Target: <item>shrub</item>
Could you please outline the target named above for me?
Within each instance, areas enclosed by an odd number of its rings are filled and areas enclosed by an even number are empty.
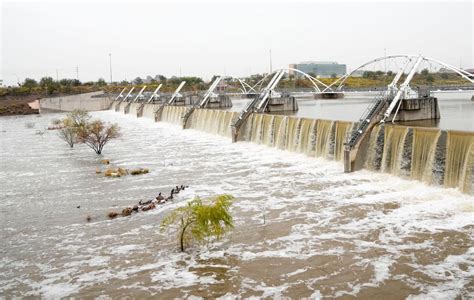
[[[233,197],[229,195],[221,195],[204,201],[197,197],[193,200],[188,202],[186,206],[178,208],[166,216],[161,223],[161,229],[162,231],[174,224],[177,226],[178,235],[178,239],[181,251],[184,251],[185,247],[194,241],[202,243],[211,239],[220,239],[229,231],[233,228],[233,220],[229,210]]]
[[[103,151],[103,147],[112,139],[118,138],[120,135],[120,130],[117,124],[107,124],[99,120],[97,120],[86,124],[78,128],[78,138],[79,142],[84,143],[96,152],[99,156]]]

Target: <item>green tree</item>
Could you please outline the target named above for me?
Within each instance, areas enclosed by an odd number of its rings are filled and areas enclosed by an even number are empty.
[[[426,81],[430,83],[434,82],[434,77],[430,74],[428,74],[426,78]]]
[[[44,77],[40,79],[40,86],[47,91],[48,94],[53,94],[54,92],[54,91],[58,90],[58,84],[56,83],[52,77]]]
[[[445,79],[449,79],[449,75],[446,73],[442,73],[441,76],[441,78],[447,80]]]
[[[24,87],[30,89],[38,86],[38,82],[36,80],[29,78],[25,78],[24,83],[23,81],[22,87]]]
[[[421,75],[426,76],[429,74],[429,70],[425,68],[425,70],[424,68],[421,72]]]
[[[138,77],[134,79],[133,82],[134,84],[138,85],[143,84],[143,80],[139,77]]]
[[[156,80],[161,83],[166,83],[167,79],[165,76],[161,75],[157,75],[155,76],[155,80]]]
[[[190,245],[193,241],[201,243],[213,239],[218,240],[233,228],[233,220],[229,211],[233,198],[231,195],[219,195],[211,199],[203,200],[198,197],[190,201],[184,206],[176,209],[165,217],[161,223],[161,230],[163,231],[174,224],[177,228],[180,250],[184,251],[186,246]]]
[[[97,85],[100,87],[106,86],[107,85],[106,81],[102,78],[99,78],[97,82]]]
[[[70,79],[61,79],[59,82],[60,85],[63,86],[68,87],[66,86],[71,86],[72,84],[72,80]]]

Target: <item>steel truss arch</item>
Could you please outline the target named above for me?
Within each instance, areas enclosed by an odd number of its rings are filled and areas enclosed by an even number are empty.
[[[324,89],[323,92],[326,92],[328,89],[332,91],[332,87],[339,83],[337,86],[336,91],[340,91],[345,81],[357,71],[369,65],[380,61],[397,58],[406,58],[410,60],[415,59],[421,55],[390,55],[388,56],[384,56],[373,59],[359,66],[355,69],[350,72],[339,78]],[[455,67],[451,65],[435,59],[423,56],[421,56],[423,61],[432,62],[436,63],[445,67],[451,70],[470,82],[474,84],[474,79],[470,79],[471,74],[464,70]]]

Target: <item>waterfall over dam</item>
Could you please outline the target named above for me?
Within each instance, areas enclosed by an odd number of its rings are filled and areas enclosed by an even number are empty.
[[[374,171],[388,173],[404,178],[421,181],[428,184],[456,188],[466,193],[474,194],[474,132],[466,132],[386,124],[382,126],[375,126],[370,133],[370,137],[364,150],[363,163],[364,168]],[[319,157],[343,162],[344,145],[347,136],[356,123],[342,121],[302,118],[280,115],[253,113],[247,120],[238,140],[261,144],[292,152],[301,153],[311,157]],[[237,112],[209,109],[196,109],[192,113],[185,128],[194,129],[231,138],[231,125],[238,116]],[[143,110],[143,117],[175,124],[181,125],[183,117],[187,110],[186,106],[165,106],[161,112],[161,116],[155,116],[158,104],[145,104]],[[124,111],[122,102],[118,111]],[[137,109],[131,107],[130,114]]]

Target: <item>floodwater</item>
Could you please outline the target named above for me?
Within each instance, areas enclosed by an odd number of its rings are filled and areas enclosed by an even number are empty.
[[[293,116],[306,118],[336,120],[355,122],[358,121],[367,108],[379,93],[370,93],[364,92],[358,93],[353,92],[346,93],[344,99],[333,99],[317,100],[309,98],[297,98],[299,109],[297,112],[287,114]],[[412,125],[428,127],[437,127],[446,130],[453,130],[474,131],[474,102],[470,99],[474,95],[473,91],[456,92],[448,91],[442,92],[432,92],[433,96],[438,98],[440,110],[441,119],[437,121],[405,122],[404,125]],[[241,111],[248,99],[232,99],[233,103],[232,111]]]
[[[296,154],[245,142],[232,144],[230,139],[192,130],[182,130],[177,126],[114,112],[93,112],[94,117],[121,124],[123,136],[105,146],[104,156],[115,165],[128,168],[147,167],[152,171],[146,175],[109,178],[94,173],[100,159],[89,148],[80,145],[71,150],[53,131],[37,134],[59,115],[0,117],[0,239],[0,295],[5,298],[35,296],[47,298],[72,297],[155,297],[165,299],[180,297],[224,298],[247,297],[276,298],[285,297],[338,298],[357,297],[363,299],[391,298],[430,299],[471,298],[474,294],[474,198],[455,189],[439,188],[385,174],[362,171],[345,175],[341,163]],[[223,193],[233,194],[236,198],[231,210],[235,220],[235,230],[222,241],[205,246],[191,248],[185,253],[179,253],[174,233],[160,233],[159,225],[163,215],[195,196],[206,197]],[[168,191],[177,184],[190,185],[174,202],[153,210],[111,220],[105,214]]]

